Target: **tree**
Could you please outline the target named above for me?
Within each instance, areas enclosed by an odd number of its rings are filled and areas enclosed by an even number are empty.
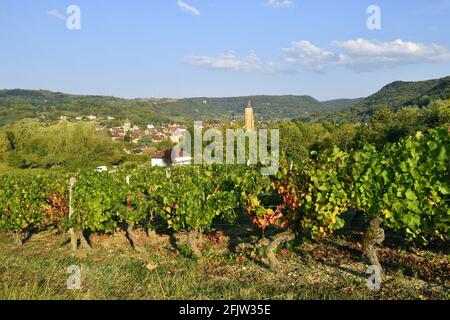
[[[124,137],[124,142],[128,143],[132,141],[132,133],[131,131],[127,131]]]
[[[7,152],[2,152],[8,160],[10,166],[21,168],[42,168],[63,167],[70,170],[76,170],[80,168],[88,168],[102,164],[119,164],[124,158],[120,144],[113,142],[106,132],[96,130],[95,125],[83,123],[76,124],[65,122],[50,125],[46,125],[35,121],[23,121],[0,131],[0,136],[5,136],[3,144],[7,145]]]
[[[308,150],[305,142],[305,137],[301,130],[295,123],[291,122],[282,122],[279,124],[280,136],[280,149],[285,155],[287,159],[296,163],[299,163],[303,161],[308,158]]]
[[[9,142],[6,135],[5,134],[0,132],[0,161],[3,161],[5,158],[9,148]]]
[[[160,150],[169,149],[173,147],[173,144],[171,140],[169,139],[165,139],[167,140],[164,140],[154,144],[154,146],[158,151]]]

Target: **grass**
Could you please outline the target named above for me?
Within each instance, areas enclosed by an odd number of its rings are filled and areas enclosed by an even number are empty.
[[[388,270],[387,280],[380,292],[367,290],[364,273],[366,266],[358,258],[346,259],[337,255],[337,260],[327,260],[327,251],[321,256],[321,250],[333,250],[330,243],[305,243],[292,250],[282,249],[278,255],[283,266],[276,270],[268,269],[258,255],[258,248],[249,244],[253,238],[246,239],[247,245],[239,246],[231,253],[226,250],[229,243],[226,237],[219,242],[206,240],[203,249],[206,257],[197,261],[185,254],[186,248],[181,251],[174,249],[168,236],[153,236],[149,238],[139,231],[138,238],[146,253],[138,253],[132,249],[122,232],[112,236],[92,236],[93,253],[83,251],[71,252],[66,245],[66,236],[53,233],[43,233],[35,235],[22,247],[15,247],[7,234],[0,234],[0,299],[36,299],[40,300],[67,299],[164,299],[259,299],[263,300],[292,299],[448,299],[448,284],[425,280],[415,275],[406,277],[400,268]],[[71,264],[81,267],[81,290],[68,290],[66,283],[68,275],[66,271]]]
[[[0,159],[0,170],[0,174],[13,174],[17,175],[34,174],[44,174],[49,172],[49,170],[48,169],[38,168],[34,168],[22,169],[14,167],[9,166],[6,162],[1,161],[3,159]],[[62,170],[60,169],[54,169],[54,170],[50,172],[62,172]]]

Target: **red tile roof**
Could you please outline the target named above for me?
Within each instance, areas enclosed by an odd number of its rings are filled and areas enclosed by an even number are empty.
[[[171,159],[172,157],[172,150],[174,149],[167,149],[156,152],[155,155],[151,158],[158,159]],[[180,151],[182,152],[178,152],[176,155],[177,158],[184,157],[188,157],[192,156],[188,153],[184,151]]]

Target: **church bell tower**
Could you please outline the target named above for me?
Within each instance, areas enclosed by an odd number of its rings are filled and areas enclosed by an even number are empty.
[[[253,108],[250,100],[247,107],[245,110],[245,122],[246,130],[249,131],[254,130],[255,128]]]

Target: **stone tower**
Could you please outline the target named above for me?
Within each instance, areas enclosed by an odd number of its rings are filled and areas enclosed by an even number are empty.
[[[253,108],[250,100],[247,107],[245,110],[245,123],[246,129],[247,131],[254,130],[255,128]]]
[[[124,123],[123,128],[123,129],[125,133],[131,130],[132,128],[130,120],[127,119]]]

